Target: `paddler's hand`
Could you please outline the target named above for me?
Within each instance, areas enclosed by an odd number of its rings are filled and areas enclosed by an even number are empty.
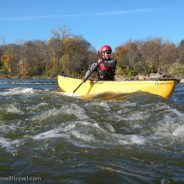
[[[101,63],[102,61],[102,59],[98,59],[98,61],[96,62]]]
[[[81,81],[81,83],[85,83],[87,81],[83,78]]]

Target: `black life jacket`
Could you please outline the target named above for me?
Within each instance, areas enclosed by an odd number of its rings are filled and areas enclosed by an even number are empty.
[[[104,80],[114,80],[115,72],[116,64],[118,62],[114,59],[108,59],[110,60],[103,59],[101,63],[99,65],[98,69],[98,73],[99,79]]]

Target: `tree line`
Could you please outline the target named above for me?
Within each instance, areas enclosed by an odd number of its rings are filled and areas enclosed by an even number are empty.
[[[91,63],[96,61],[99,56],[99,52],[95,50],[89,42],[81,36],[72,35],[68,27],[57,27],[52,32],[52,36],[48,41],[36,40],[27,41],[20,44],[16,43],[0,45],[0,76],[21,77],[42,77],[53,78],[57,76],[58,74],[73,77],[81,78],[85,73]],[[165,73],[180,78],[184,77],[184,39],[177,45],[168,41],[164,41],[160,38],[155,38],[153,39],[148,39],[144,41],[130,40],[128,42],[116,47],[115,51],[113,53],[113,57],[117,59],[117,67],[116,74],[128,77],[135,76],[139,74],[147,75],[158,72]]]

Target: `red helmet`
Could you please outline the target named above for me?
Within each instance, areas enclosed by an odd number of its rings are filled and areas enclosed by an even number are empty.
[[[112,52],[112,50],[110,46],[108,45],[103,45],[100,49],[100,53],[107,51],[108,51]]]

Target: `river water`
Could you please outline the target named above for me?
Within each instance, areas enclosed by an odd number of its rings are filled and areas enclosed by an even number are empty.
[[[178,84],[172,97],[166,100],[160,97],[144,93],[136,93],[110,100],[106,100],[98,98],[86,101],[75,97],[65,96],[60,93],[56,80],[34,80],[0,79],[0,183],[28,183],[81,184],[142,184],[146,183],[155,184],[179,184],[184,183],[184,84]]]

